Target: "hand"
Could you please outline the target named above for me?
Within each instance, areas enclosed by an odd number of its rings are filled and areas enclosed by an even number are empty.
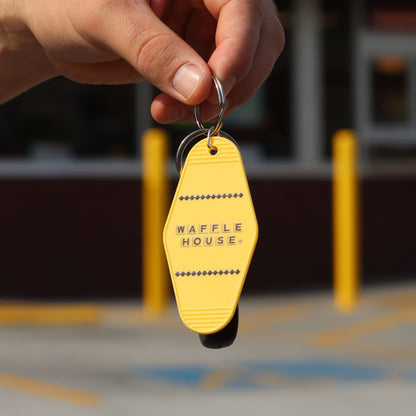
[[[162,91],[152,103],[152,114],[157,122],[174,122],[192,119],[192,105],[210,99],[215,102],[216,93],[212,89],[211,72],[219,77],[227,93],[227,112],[231,111],[251,97],[268,76],[284,45],[284,34],[276,12],[273,0],[70,0],[59,2],[55,0],[22,0],[12,3],[15,8],[12,14],[19,17],[27,30],[20,29],[18,36],[25,36],[22,49],[29,56],[26,65],[34,61],[33,70],[45,71],[38,78],[43,79],[61,75],[78,82],[96,84],[116,84],[136,82],[146,79]],[[205,102],[202,106],[202,115],[204,119],[214,118],[218,110],[216,105]],[[13,27],[6,18],[3,28]]]

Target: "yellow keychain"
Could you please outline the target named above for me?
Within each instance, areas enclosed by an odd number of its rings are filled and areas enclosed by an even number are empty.
[[[221,348],[231,345],[236,337],[238,325],[238,303],[257,240],[258,228],[254,209],[239,149],[233,138],[220,129],[225,100],[221,84],[218,79],[214,78],[218,93],[221,109],[216,126],[206,130],[200,121],[199,108],[195,108],[195,116],[200,129],[187,136],[179,147],[176,160],[180,178],[166,223],[163,236],[165,249],[178,308],[182,320],[187,327],[200,335],[201,342],[208,348]]]

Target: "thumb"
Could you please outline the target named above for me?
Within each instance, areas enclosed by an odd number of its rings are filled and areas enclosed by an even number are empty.
[[[186,104],[191,105],[199,103],[205,100],[209,94],[212,85],[210,68],[197,52],[163,23],[154,13],[147,2],[121,2],[115,8],[113,4],[118,2],[106,2],[108,10],[100,14],[99,31],[99,40],[133,66],[142,76],[168,95]]]

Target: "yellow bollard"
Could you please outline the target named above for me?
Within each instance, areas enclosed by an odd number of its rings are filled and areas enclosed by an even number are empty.
[[[143,238],[142,242],[143,250],[143,302],[145,312],[154,317],[159,317],[167,307],[169,295],[167,262],[164,253],[162,236],[164,224],[168,211],[169,192],[167,171],[168,149],[168,136],[163,130],[155,128],[145,132],[142,138],[143,177],[142,182],[142,216]]]
[[[357,139],[355,133],[349,130],[340,130],[335,135],[333,141],[333,157],[334,167],[333,190],[333,225],[334,233],[333,237],[334,257],[334,299],[336,308],[341,312],[350,312],[357,304],[360,281],[359,259],[360,255],[359,250],[359,197],[357,171]]]

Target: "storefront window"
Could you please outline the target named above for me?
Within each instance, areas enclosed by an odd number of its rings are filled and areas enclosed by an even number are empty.
[[[90,86],[78,84],[58,77],[35,87],[0,107],[0,123],[2,131],[0,138],[0,157],[27,157],[37,159],[82,158],[126,158],[134,156],[136,152],[135,135],[135,120],[134,85],[116,86]]]
[[[374,123],[382,124],[399,123],[404,123],[409,122],[410,113],[409,110],[409,75],[410,67],[409,62],[404,56],[378,56],[374,58],[372,66],[372,89],[373,93],[372,98],[372,119]]]
[[[324,117],[323,117],[325,140],[325,155],[327,159],[331,157],[332,153],[332,139],[335,132],[342,128],[351,128],[352,124],[351,97],[351,88],[352,84],[351,69],[351,39],[350,6],[349,2],[336,2],[329,0],[323,1],[324,13],[322,14],[321,21],[323,38],[324,80]]]
[[[361,16],[355,16],[358,21],[363,22],[356,28],[355,45],[355,79],[354,107],[357,132],[361,142],[364,161],[414,160],[416,145],[416,7],[414,1],[398,0],[367,0],[361,9]]]
[[[367,25],[371,30],[375,30],[391,32],[416,32],[416,7],[413,0],[367,0]]]

